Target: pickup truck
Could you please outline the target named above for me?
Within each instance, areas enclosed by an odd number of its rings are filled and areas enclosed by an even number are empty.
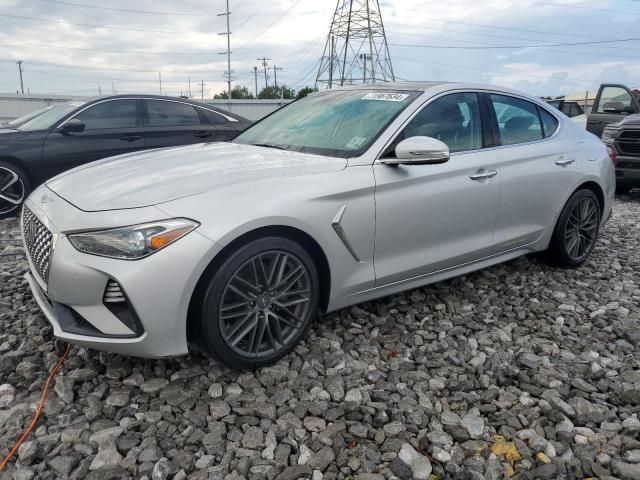
[[[611,84],[603,84],[600,88],[593,107],[592,111],[587,118],[587,130],[601,138],[612,149],[615,156],[617,185],[616,189],[618,193],[625,193],[634,187],[640,187],[640,99],[636,93],[623,85]]]

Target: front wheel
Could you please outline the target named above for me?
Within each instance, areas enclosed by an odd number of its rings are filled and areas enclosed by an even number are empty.
[[[15,215],[19,210],[22,204],[30,192],[30,184],[27,176],[23,171],[12,164],[7,162],[0,161],[0,218],[3,218]]]
[[[595,194],[590,190],[583,189],[576,192],[571,196],[560,215],[549,248],[549,252],[553,261],[561,266],[570,267],[577,267],[581,265],[587,260],[595,245],[600,226],[601,214],[599,202]]]
[[[311,257],[300,245],[288,239],[279,237],[269,237],[255,240],[241,247],[226,259],[213,275],[205,292],[199,313],[199,346],[210,355],[218,358],[231,367],[240,369],[255,368],[273,363],[291,351],[305,334],[317,311],[319,299],[319,283],[317,270]]]

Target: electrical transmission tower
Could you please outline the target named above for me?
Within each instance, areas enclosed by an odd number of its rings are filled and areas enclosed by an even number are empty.
[[[375,83],[381,81],[394,81],[395,79],[378,0],[338,0],[316,79],[316,87],[320,84],[324,84],[329,88],[346,84],[355,81],[365,83]]]

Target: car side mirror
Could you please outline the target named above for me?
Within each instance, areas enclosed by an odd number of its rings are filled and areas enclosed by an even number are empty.
[[[420,136],[415,136],[406,139],[400,142],[395,149],[396,158],[386,158],[381,160],[381,163],[388,165],[400,165],[398,164],[413,165],[438,164],[447,162],[450,157],[449,147],[444,143],[432,137]]]
[[[82,133],[85,129],[85,124],[78,119],[74,119],[69,120],[63,124],[60,128],[61,131],[65,133]]]
[[[623,103],[621,102],[606,102],[603,107],[603,112],[608,113],[622,113],[626,111]]]

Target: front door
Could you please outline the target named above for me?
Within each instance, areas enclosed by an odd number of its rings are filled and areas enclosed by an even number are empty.
[[[139,101],[135,99],[118,99],[104,101],[90,106],[73,117],[85,125],[84,131],[77,133],[70,133],[57,129],[48,135],[43,145],[42,168],[43,177],[48,178],[80,165],[104,158],[143,149],[145,146],[138,107]]]
[[[631,113],[639,113],[639,107],[631,92],[624,85],[609,85],[605,84],[600,87],[595,103],[594,109],[588,117],[587,126],[587,130],[600,138],[606,126],[621,120],[627,115]]]
[[[410,165],[388,166],[378,163],[373,165],[376,183],[376,222],[375,255],[376,285],[380,286],[410,279],[478,260],[492,254],[494,250],[494,228],[500,193],[500,166],[494,150],[486,150],[478,94],[465,92],[445,95],[429,103],[410,121],[384,156],[394,156],[393,148],[400,140],[416,136],[426,136],[439,139],[449,146],[452,155],[447,163],[433,165]]]

